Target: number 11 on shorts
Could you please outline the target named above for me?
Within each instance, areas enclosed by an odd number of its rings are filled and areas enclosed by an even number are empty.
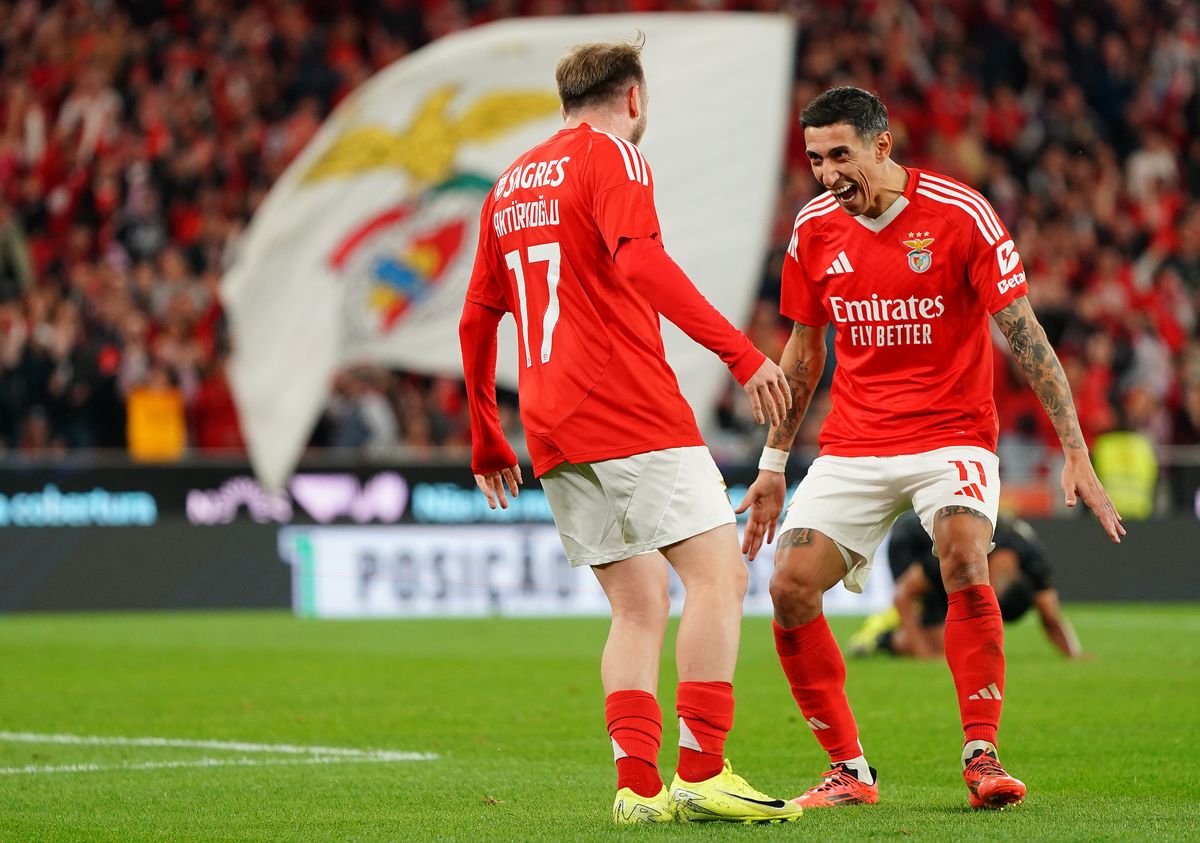
[[[987,488],[986,473],[981,462],[973,460],[964,462],[960,460],[949,460],[948,462],[957,467],[959,474],[959,479],[966,484],[963,489],[955,494],[973,497],[981,501],[985,499],[980,487]],[[970,478],[967,466],[968,462],[974,467],[978,477],[978,485],[973,482],[968,482]]]

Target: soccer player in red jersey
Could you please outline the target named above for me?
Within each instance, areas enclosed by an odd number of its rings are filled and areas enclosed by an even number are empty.
[[[520,409],[530,453],[571,564],[591,566],[610,602],[613,618],[601,665],[606,717],[619,779],[612,819],[619,823],[683,820],[780,821],[800,817],[800,807],[757,791],[732,772],[722,753],[734,712],[732,684],[747,575],[724,485],[665,357],[659,323],[660,313],[722,358],[749,395],[756,418],[782,424],[790,398],[783,373],[715,310],[664,251],[654,204],[652,174],[637,145],[646,127],[647,96],[639,45],[590,43],[573,49],[555,69],[565,127],[520,157],[503,173],[483,206],[477,256],[463,311],[460,336],[472,421],[472,470],[492,508],[518,493],[521,469],[500,428],[495,395],[496,329],[504,313],[513,313],[518,329]],[[671,789],[664,787],[657,765],[663,721],[656,695],[660,653],[669,613],[666,557],[687,590],[676,646],[678,670],[679,763]]]
[[[897,515],[912,507],[935,544],[948,597],[944,644],[964,728],[963,773],[973,808],[999,808],[1022,801],[1027,788],[1000,765],[995,744],[1005,687],[1001,612],[989,582],[987,557],[998,510],[997,417],[992,395],[989,313],[1001,329],[1060,437],[1066,458],[1061,484],[1069,507],[1082,497],[1115,543],[1125,531],[1093,470],[1063,371],[1028,301],[1026,275],[1012,239],[987,201],[976,191],[948,177],[902,166],[892,160],[886,108],[878,98],[862,89],[843,87],[827,91],[808,104],[800,117],[813,174],[827,190],[799,211],[783,268],[781,310],[795,325],[780,362],[793,390],[793,403],[783,424],[771,426],[759,473],[738,511],[751,510],[742,548],[753,559],[763,540],[772,541],[785,497],[784,462],[824,366],[826,326],[835,323],[837,366],[831,393],[832,408],[820,434],[821,452],[793,496],[782,526],[771,585],[777,650],[796,702],[832,764],[821,783],[795,800],[810,807],[877,802],[876,772],[867,764],[845,692],[845,662],[822,613],[822,594],[841,580],[851,591],[861,591],[875,552]]]

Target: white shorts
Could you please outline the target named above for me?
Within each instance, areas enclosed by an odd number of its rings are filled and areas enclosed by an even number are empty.
[[[861,594],[876,552],[896,518],[911,507],[916,511],[926,532],[932,537],[935,514],[945,506],[965,506],[981,513],[995,526],[999,503],[1000,487],[997,456],[984,448],[970,446],[944,448],[918,454],[883,457],[856,457],[818,456],[797,488],[788,507],[780,533],[799,528],[815,529],[835,541],[847,563],[847,575],[842,581],[848,590]]]
[[[571,566],[606,564],[650,552],[726,524],[736,523],[722,477],[706,447],[696,446],[653,451],[627,457],[583,464],[562,463],[542,476],[541,482]]]

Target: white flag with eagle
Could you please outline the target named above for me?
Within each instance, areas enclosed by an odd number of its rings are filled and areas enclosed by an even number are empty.
[[[508,163],[562,127],[553,74],[558,59],[575,43],[632,38],[645,33],[643,59],[650,98],[648,131],[641,147],[655,174],[656,200],[666,247],[710,301],[735,324],[744,324],[752,307],[768,245],[788,117],[794,28],[783,16],[691,14],[515,19],[484,26],[439,40],[380,72],[344,101],[274,186],[251,222],[234,264],[221,283],[222,296],[230,321],[233,350],[229,374],[254,469],[263,483],[280,488],[292,471],[325,404],[336,371],[366,361],[421,373],[462,376],[456,328],[473,259],[482,199]],[[709,417],[730,376],[718,358],[664,324],[668,357],[699,420]],[[508,319],[502,329],[498,383],[516,386],[515,332]]]

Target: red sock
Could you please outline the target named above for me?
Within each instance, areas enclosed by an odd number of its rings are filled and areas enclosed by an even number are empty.
[[[1003,622],[995,594],[990,585],[974,585],[949,594],[944,636],[945,654],[955,684],[966,741],[981,740],[995,744],[1001,713],[1005,666],[1003,647]]]
[[[629,788],[640,796],[653,797],[664,787],[657,767],[658,754],[661,743],[662,725],[661,710],[653,694],[639,690],[623,690],[610,693],[606,699],[605,711],[607,727],[612,741],[618,776],[617,788]]]
[[[844,690],[846,674],[844,659],[823,614],[809,622],[789,629],[773,623],[777,652],[794,696],[809,726],[833,762],[851,759],[864,754],[858,739],[857,727]]]
[[[720,773],[723,768],[725,738],[733,724],[734,700],[731,682],[679,682],[677,694],[677,712],[680,719],[680,748],[678,774],[683,781],[694,783],[704,781]]]

